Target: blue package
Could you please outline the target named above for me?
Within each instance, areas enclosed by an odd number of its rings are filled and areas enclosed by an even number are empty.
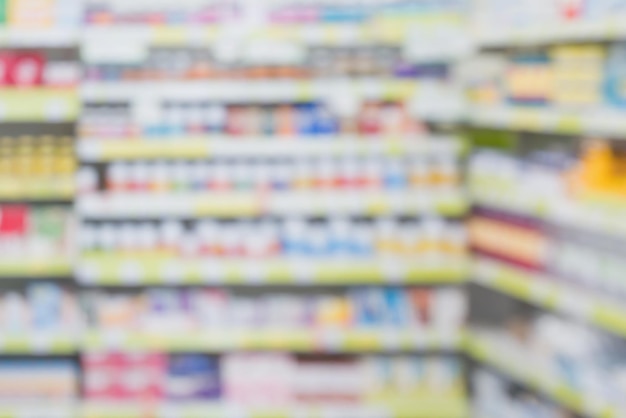
[[[219,362],[216,358],[203,355],[189,354],[173,355],[169,359],[167,391],[167,397],[171,400],[187,401],[194,400],[212,400],[219,399],[221,395]]]
[[[314,134],[319,135],[329,135],[336,134],[339,128],[338,121],[334,117],[326,105],[322,104],[312,105],[313,121],[313,130]]]
[[[352,304],[355,308],[355,321],[357,326],[368,327],[379,327],[382,325],[385,314],[385,300],[384,295],[381,289],[369,288],[362,288],[360,289],[353,289],[350,293]]]
[[[383,321],[384,325],[394,327],[407,328],[412,325],[411,322],[411,312],[407,294],[402,288],[388,288],[383,290],[384,294],[385,302],[384,316]]]
[[[295,109],[297,117],[297,133],[301,135],[314,135],[315,131],[315,114],[313,105],[309,104],[300,104],[295,106]]]
[[[401,162],[397,160],[386,160],[384,164],[384,173],[383,180],[385,188],[391,190],[401,190],[407,188],[408,184],[408,180],[406,175],[406,171],[403,166]]]
[[[61,321],[62,297],[62,292],[58,285],[50,283],[38,283],[27,286],[27,296],[28,302],[31,308],[32,316],[32,325],[35,330],[49,329],[60,325]]]

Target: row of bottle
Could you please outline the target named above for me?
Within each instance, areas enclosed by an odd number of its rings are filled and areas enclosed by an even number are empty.
[[[414,332],[416,338],[422,333],[426,341],[430,332],[451,335],[458,334],[466,316],[466,301],[463,291],[458,288],[433,288],[423,289],[389,288],[352,288],[344,292],[304,294],[283,293],[266,293],[254,296],[211,289],[151,289],[136,293],[120,293],[97,291],[86,294],[85,305],[91,319],[89,327],[105,332],[115,331],[119,332],[155,334],[163,336],[200,335],[204,332],[213,332],[228,338],[229,332],[287,331],[308,330],[312,332],[328,329],[355,330],[401,330]]]
[[[356,134],[366,136],[407,135],[424,132],[424,126],[410,117],[407,107],[400,103],[366,102],[356,109],[355,116],[347,117],[339,117],[326,105],[319,103],[287,104],[283,105],[228,105],[203,101],[164,101],[144,111],[140,109],[132,109],[126,104],[87,104],[82,115],[80,133],[82,137],[130,137],[134,136],[155,137],[211,134],[237,137],[246,136],[283,136],[287,137],[304,136],[352,135]]]
[[[44,179],[58,177],[72,177],[76,170],[76,163],[74,155],[74,142],[72,138],[66,137],[40,136],[42,137],[19,136],[21,137],[0,137],[0,179],[10,179],[11,181]]]
[[[268,220],[227,222],[197,221],[188,226],[179,221],[84,224],[80,236],[80,248],[84,251],[102,251],[133,255],[148,254],[170,255],[188,258],[209,257],[256,257],[267,258],[285,256],[332,258],[337,256],[370,258],[377,255],[447,258],[457,258],[466,252],[466,235],[463,225],[434,218],[430,219],[405,221],[382,219],[375,221],[351,221],[343,218],[333,219],[327,222],[302,220],[293,218],[282,222]]]
[[[53,283],[31,283],[23,290],[4,290],[0,295],[0,331],[4,337],[39,336],[43,338],[55,336],[70,339],[77,338],[83,329],[84,317],[77,298],[75,294]]]
[[[465,0],[449,0],[444,2],[431,0],[409,0],[391,2],[379,0],[365,2],[352,0],[342,1],[309,1],[305,3],[292,1],[256,0],[254,9],[244,1],[228,0],[187,0],[174,2],[170,1],[156,3],[148,0],[138,0],[130,3],[122,1],[106,0],[89,0],[86,5],[86,22],[95,25],[126,24],[208,24],[228,23],[235,24],[253,11],[271,24],[321,24],[330,23],[359,24],[374,23],[390,19],[401,19],[405,21],[408,16],[416,17],[441,13],[460,13],[464,10]]]
[[[86,65],[85,76],[87,81],[148,81],[171,80],[224,80],[303,79],[335,77],[421,78],[426,77],[439,79],[448,77],[446,65],[432,64],[413,64],[403,58],[400,48],[387,46],[355,46],[339,48],[326,48],[318,47],[300,51],[286,61],[268,58],[262,63],[250,63],[243,57],[232,63],[220,61],[211,50],[204,48],[151,48],[142,62],[137,64],[96,64]]]
[[[408,158],[374,157],[365,159],[345,158],[338,159],[256,160],[245,159],[229,160],[217,160],[210,162],[148,162],[114,163],[106,167],[104,178],[105,190],[117,192],[143,192],[262,191],[350,190],[381,190],[394,191],[412,189],[435,190],[450,190],[459,186],[460,176],[456,158],[450,157],[406,159]],[[81,191],[96,190],[98,186],[96,168],[82,168],[81,173]]]
[[[197,402],[218,401],[243,408],[342,407],[353,407],[363,411],[370,407],[376,410],[394,405],[401,401],[409,402],[434,396],[452,401],[461,401],[463,394],[463,373],[461,359],[450,356],[332,356],[297,356],[279,353],[235,353],[217,357],[193,354],[168,355],[152,353],[141,354],[93,353],[83,356],[82,363],[85,371],[84,390],[87,400],[97,402],[133,402],[142,401]]]

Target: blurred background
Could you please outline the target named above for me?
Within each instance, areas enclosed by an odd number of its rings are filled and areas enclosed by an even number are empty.
[[[0,0],[0,418],[618,418],[626,416],[626,264],[626,116],[626,0],[110,0]]]

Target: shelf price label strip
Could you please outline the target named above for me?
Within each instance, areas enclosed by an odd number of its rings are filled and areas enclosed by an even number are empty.
[[[542,277],[505,264],[500,262],[493,262],[479,259],[473,263],[473,275],[476,282],[499,291],[515,298],[535,304],[546,309],[562,311],[567,314],[583,319],[596,326],[626,338],[626,308],[609,301],[594,297],[577,289],[568,289],[566,284],[558,284],[557,278]]]

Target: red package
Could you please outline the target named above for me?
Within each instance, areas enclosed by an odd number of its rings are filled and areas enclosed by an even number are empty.
[[[0,86],[10,85],[10,77],[9,77],[15,56],[12,52],[0,52]]]
[[[0,223],[0,235],[16,235],[21,236],[26,235],[28,224],[28,207],[23,205],[13,205],[11,206],[5,206],[1,208]]]
[[[43,55],[38,53],[19,53],[14,56],[8,77],[9,84],[17,86],[21,86],[25,87],[42,85],[43,81],[45,60]]]

